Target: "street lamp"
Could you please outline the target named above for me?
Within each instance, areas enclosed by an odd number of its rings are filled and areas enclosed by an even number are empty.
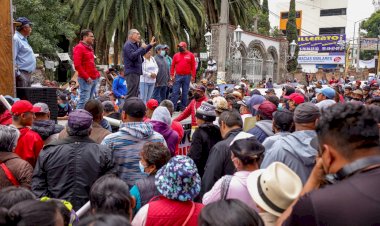
[[[235,38],[235,42],[238,48],[240,46],[242,33],[243,31],[240,26],[239,24],[235,30],[234,29]]]
[[[297,42],[296,44],[295,40],[294,40],[289,44],[290,48],[290,54],[291,58],[289,59],[293,59],[294,57],[295,51],[297,46]]]
[[[208,31],[205,35],[204,34],[206,44],[207,52],[207,56],[209,57],[210,48],[212,39],[212,33]]]

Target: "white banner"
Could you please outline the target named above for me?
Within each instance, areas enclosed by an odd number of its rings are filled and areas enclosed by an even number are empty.
[[[345,56],[341,55],[332,55],[330,56],[298,56],[298,63],[301,64],[345,64]]]
[[[371,59],[373,60],[366,60],[368,61],[360,60],[359,63],[359,67],[362,68],[375,68],[375,59]]]

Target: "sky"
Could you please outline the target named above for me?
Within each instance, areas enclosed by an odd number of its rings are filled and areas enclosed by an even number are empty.
[[[372,0],[348,0],[347,18],[347,22],[346,33],[347,39],[351,39],[353,37],[354,25],[355,21],[358,21],[367,17],[370,17],[373,12],[374,12],[374,7],[372,3]],[[276,2],[280,1],[284,3],[284,0],[269,0],[269,8],[272,12],[276,6]],[[272,27],[277,26],[278,26],[279,22],[279,19],[274,17],[275,16],[270,15],[270,19],[271,25]],[[357,31],[358,25],[360,23],[356,23],[356,35],[358,31],[358,29]],[[335,0],[330,0],[333,1]],[[302,15],[305,16],[307,15]]]

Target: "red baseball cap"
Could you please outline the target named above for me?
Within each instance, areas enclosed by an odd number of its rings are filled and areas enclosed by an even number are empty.
[[[302,94],[296,93],[292,93],[292,94],[288,96],[284,96],[284,98],[292,100],[298,105],[302,103],[304,103],[305,99],[304,101],[304,96]]]
[[[156,109],[159,105],[158,101],[154,99],[150,99],[146,104],[147,108],[150,108],[148,109],[152,110]]]
[[[187,43],[185,42],[181,42],[178,44],[178,48],[180,45],[180,47],[184,47],[187,48]]]
[[[30,112],[37,113],[41,111],[41,107],[34,107],[29,101],[25,100],[20,100],[13,104],[11,111],[13,115],[19,115],[23,113]]]

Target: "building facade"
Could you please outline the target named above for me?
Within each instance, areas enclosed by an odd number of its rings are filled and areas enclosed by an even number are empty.
[[[241,42],[239,46],[236,45],[234,38],[234,30],[237,28],[233,26],[229,26],[227,34],[228,34],[226,46],[226,81],[238,81],[243,77],[253,82],[257,82],[263,79],[271,78],[276,82],[283,81],[287,74],[286,67],[286,63],[288,43],[285,39],[274,38],[250,32],[243,31],[241,38]],[[214,59],[218,59],[218,49],[219,25],[215,24],[211,26],[212,40],[210,51],[210,56]]]

